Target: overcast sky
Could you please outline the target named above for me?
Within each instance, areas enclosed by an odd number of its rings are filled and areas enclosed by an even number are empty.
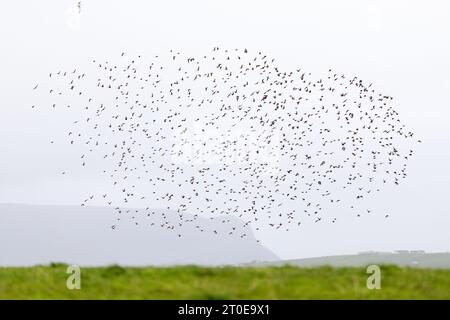
[[[160,54],[172,48],[199,55],[215,46],[262,51],[277,59],[278,64],[287,70],[300,67],[314,74],[322,74],[332,66],[337,72],[353,75],[374,83],[381,92],[393,96],[402,121],[424,141],[416,150],[416,155],[409,163],[408,179],[399,187],[387,190],[374,206],[382,210],[389,209],[390,219],[378,217],[360,219],[344,218],[337,224],[319,224],[281,234],[269,232],[261,236],[264,244],[282,258],[292,258],[350,253],[367,250],[423,249],[429,251],[450,251],[450,211],[448,203],[450,179],[450,108],[448,95],[450,90],[450,4],[446,1],[281,1],[234,1],[157,1],[81,0],[81,13],[77,14],[76,1],[46,0],[41,1],[20,0],[3,2],[0,12],[0,38],[2,42],[0,56],[0,203],[58,204],[77,205],[88,191],[102,190],[104,182],[92,172],[81,172],[70,180],[60,175],[60,170],[75,163],[77,153],[68,148],[54,149],[48,145],[49,136],[64,126],[58,118],[35,118],[29,107],[35,103],[31,88],[51,70],[71,68],[94,58],[109,58],[123,51],[146,55]]]

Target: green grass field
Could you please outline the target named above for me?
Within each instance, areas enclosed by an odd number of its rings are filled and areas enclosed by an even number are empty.
[[[212,268],[190,266],[163,268],[124,268],[117,266],[102,268],[83,268],[81,272],[81,290],[67,290],[66,285],[66,265],[55,264],[51,266],[43,266],[28,268],[0,268],[0,299],[450,299],[450,270],[401,268],[393,266],[382,266],[381,290],[369,290],[366,286],[367,275],[365,268],[333,268],[329,267],[301,268],[291,266],[251,268],[232,267]]]

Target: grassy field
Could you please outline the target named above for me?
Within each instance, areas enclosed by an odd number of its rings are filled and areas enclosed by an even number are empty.
[[[41,266],[29,268],[0,268],[0,299],[450,299],[450,270],[415,269],[390,266],[381,266],[382,277],[380,290],[370,290],[366,288],[367,275],[365,268],[333,268],[329,267],[301,268],[290,266],[251,268],[232,267],[210,268],[191,266],[164,268],[124,268],[117,266],[102,268],[83,268],[81,272],[81,290],[67,290],[66,285],[66,265],[55,264],[50,266]]]

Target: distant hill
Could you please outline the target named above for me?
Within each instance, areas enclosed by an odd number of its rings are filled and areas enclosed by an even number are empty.
[[[146,219],[144,214],[137,213],[123,216],[120,224],[113,231],[111,227],[117,217],[112,208],[100,207],[51,206],[0,204],[0,266],[27,266],[60,262],[91,266],[98,266],[116,264],[127,266],[191,264],[210,265],[239,264],[254,261],[271,261],[280,259],[268,249],[257,243],[250,228],[244,229],[248,236],[242,239],[237,235],[229,236],[227,231],[233,224],[242,225],[241,221],[232,217],[227,217],[232,223],[220,224],[222,217],[213,219],[197,218],[198,223],[205,227],[210,227],[218,231],[217,235],[211,232],[202,232],[193,228],[183,229],[182,238],[178,237],[177,232],[162,227],[157,223],[162,221],[161,214],[176,215],[173,211],[154,210],[157,214],[151,219]],[[132,215],[136,216],[136,220],[131,219]],[[186,218],[192,217],[185,213]],[[134,221],[140,221],[138,226]],[[156,222],[151,227],[150,222]]]
[[[310,258],[290,260],[285,260],[273,262],[257,263],[253,265],[273,266],[278,265],[291,265],[305,267],[313,267],[329,265],[335,267],[353,267],[366,266],[372,264],[391,264],[399,266],[405,266],[423,268],[443,268],[450,269],[450,253],[428,253],[402,250],[401,252],[387,253],[378,253],[374,252],[357,254],[358,255],[345,255]]]

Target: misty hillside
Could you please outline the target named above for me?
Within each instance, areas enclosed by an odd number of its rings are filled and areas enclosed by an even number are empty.
[[[402,250],[401,251],[392,253],[386,252],[376,253],[378,252],[368,253],[363,253],[355,255],[345,255],[311,258],[287,260],[272,262],[257,263],[254,265],[292,265],[304,267],[313,267],[329,265],[335,267],[362,267],[373,264],[391,264],[399,266],[425,268],[450,268],[450,253],[428,253]]]
[[[194,228],[184,228],[181,238],[174,232],[158,225],[157,217],[151,220],[154,225],[142,218],[133,220],[126,216],[115,229],[111,228],[117,217],[112,208],[98,207],[55,206],[39,206],[8,204],[0,204],[0,266],[26,266],[56,262],[61,262],[95,266],[115,264],[136,266],[149,265],[193,264],[212,265],[248,263],[254,261],[273,261],[278,259],[272,252],[256,242],[251,229],[245,230],[248,236],[242,239],[237,235],[230,236],[221,230],[220,217],[213,219],[199,218],[195,220],[205,228],[209,226],[219,231],[217,235],[210,232],[202,232]],[[226,217],[234,223],[243,225],[237,218]],[[170,215],[166,210],[165,214]]]

